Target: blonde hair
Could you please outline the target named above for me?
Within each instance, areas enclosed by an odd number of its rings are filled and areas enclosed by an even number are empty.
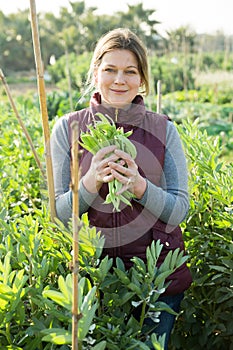
[[[131,51],[135,56],[137,60],[139,73],[141,77],[142,83],[141,90],[140,92],[148,96],[149,90],[149,82],[148,67],[147,52],[145,47],[142,42],[138,37],[138,36],[128,29],[124,28],[118,28],[110,31],[99,39],[95,48],[89,70],[88,75],[87,83],[93,86],[94,84],[94,72],[100,65],[103,57],[105,53],[109,52],[116,49],[123,49]]]

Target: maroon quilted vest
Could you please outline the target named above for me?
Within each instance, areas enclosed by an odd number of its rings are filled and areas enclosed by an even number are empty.
[[[163,245],[158,264],[161,264],[169,251],[179,248],[184,251],[184,244],[180,227],[176,227],[168,225],[155,217],[137,201],[132,200],[132,207],[122,204],[121,212],[113,212],[113,208],[111,204],[103,204],[108,191],[108,185],[104,184],[99,192],[99,195],[89,208],[88,213],[90,224],[100,230],[105,237],[105,245],[103,253],[103,257],[107,255],[113,258],[120,257],[124,262],[127,269],[132,265],[131,258],[136,256],[146,261],[146,248],[151,245],[153,240],[159,240]],[[124,128],[124,131],[133,130],[130,140],[134,143],[137,149],[137,154],[136,161],[140,174],[159,187],[164,161],[165,153],[167,116],[146,111],[141,99],[139,98],[130,110],[130,116],[125,111],[121,111],[119,115],[119,121],[116,125]],[[114,110],[105,110],[99,103],[93,103],[91,108],[72,113],[68,119],[69,135],[71,135],[70,126],[73,120],[79,121],[79,129],[86,131],[86,125],[90,124],[93,120],[94,114],[98,111],[109,114],[114,120]],[[168,278],[171,282],[165,293],[171,295],[179,293],[187,289],[192,281],[189,269],[188,269],[185,263]],[[85,175],[90,165],[92,155],[84,149],[80,161],[81,175]]]

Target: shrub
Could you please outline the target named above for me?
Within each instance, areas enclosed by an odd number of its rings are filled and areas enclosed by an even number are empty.
[[[204,349],[232,349],[233,343],[233,333],[231,325],[233,301],[232,283],[233,283],[232,275],[233,264],[232,260],[233,246],[232,242],[233,216],[233,164],[224,164],[221,160],[221,150],[218,137],[214,138],[199,130],[197,123],[188,123],[184,121],[179,128],[188,159],[190,175],[190,210],[183,227],[187,251],[190,256],[190,265],[194,281],[183,302],[183,312],[179,318],[172,339],[172,349],[193,350]]]
[[[70,349],[70,344],[63,344],[70,336],[70,305],[58,303],[58,299],[70,292],[70,277],[69,264],[72,258],[71,245],[72,241],[70,232],[59,223],[51,223],[44,200],[47,193],[41,183],[40,175],[30,150],[15,119],[6,104],[1,104],[1,127],[3,131],[0,162],[2,171],[1,184],[0,219],[0,341],[1,349],[35,350]],[[209,135],[200,129],[199,121],[181,121],[177,126],[183,141],[188,161],[190,176],[190,210],[183,227],[186,246],[194,281],[191,287],[187,292],[182,307],[183,311],[178,319],[172,338],[172,349],[192,350],[201,349],[232,349],[233,339],[231,324],[233,300],[232,295],[232,275],[233,179],[233,163],[224,164],[221,157],[224,150],[218,137]],[[82,240],[80,247],[80,277],[83,296],[89,293],[92,307],[97,309],[87,333],[83,334],[83,350],[99,345],[95,350],[127,348],[146,349],[145,339],[140,335],[140,324],[130,317],[135,306],[150,301],[155,303],[155,311],[167,306],[157,304],[156,293],[151,293],[152,287],[162,292],[164,281],[161,277],[161,270],[153,271],[152,267],[160,249],[159,242],[151,246],[148,252],[148,263],[144,264],[140,259],[134,259],[134,267],[126,272],[121,261],[113,268],[111,259],[100,259],[102,243],[94,229],[88,228],[88,223],[84,221]],[[42,154],[41,127],[39,121],[39,112],[28,103],[21,106],[20,114],[24,113],[24,119],[41,158]],[[162,349],[163,339],[152,339],[156,349]],[[95,286],[98,297],[97,304],[93,300],[91,291]],[[171,261],[167,261],[164,268],[168,274],[172,269]],[[49,328],[55,328],[59,338],[55,339]],[[89,233],[92,245],[85,240]],[[127,318],[122,316],[126,309]],[[106,297],[100,298],[102,292]],[[94,346],[93,339],[97,339]],[[113,298],[116,303],[114,307]]]

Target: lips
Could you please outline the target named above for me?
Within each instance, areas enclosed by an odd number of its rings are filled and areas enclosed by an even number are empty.
[[[128,91],[126,90],[121,90],[111,89],[112,92],[119,93],[124,93]]]

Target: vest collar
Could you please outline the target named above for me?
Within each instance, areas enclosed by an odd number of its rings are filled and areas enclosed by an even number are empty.
[[[137,95],[132,102],[129,108],[126,110],[119,108],[120,109],[115,108],[110,105],[109,106],[103,105],[101,103],[101,96],[97,91],[92,97],[90,103],[90,108],[92,113],[95,114],[98,112],[100,112],[109,116],[113,119],[113,121],[119,124],[127,124],[135,126],[139,126],[142,122],[145,117],[146,113],[145,104],[144,106],[144,101],[141,95]]]

